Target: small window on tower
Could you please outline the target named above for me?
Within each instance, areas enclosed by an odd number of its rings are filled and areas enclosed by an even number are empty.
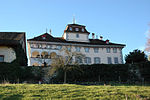
[[[79,28],[75,28],[76,31],[79,31]]]
[[[84,32],[84,28],[82,28],[82,32]]]
[[[76,34],[76,38],[79,38],[79,34]]]
[[[72,31],[72,27],[69,27],[69,30]]]

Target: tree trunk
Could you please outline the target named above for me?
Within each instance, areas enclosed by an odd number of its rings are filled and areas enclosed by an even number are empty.
[[[64,72],[64,85],[66,82],[66,74],[67,74],[65,70]]]

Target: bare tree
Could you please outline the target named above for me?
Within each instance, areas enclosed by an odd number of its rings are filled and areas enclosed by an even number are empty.
[[[149,55],[148,59],[150,60],[150,28],[147,33],[147,41],[146,43],[145,52],[146,50]],[[150,24],[149,25],[150,27]]]
[[[51,76],[61,68],[64,72],[64,83],[66,83],[67,79],[67,71],[74,70],[79,70],[79,64],[78,60],[74,61],[73,58],[78,58],[82,59],[84,56],[84,55],[80,53],[74,52],[69,51],[67,48],[64,48],[60,51],[63,52],[63,50],[66,56],[59,56],[57,55],[54,59],[53,57],[51,65],[50,74]]]

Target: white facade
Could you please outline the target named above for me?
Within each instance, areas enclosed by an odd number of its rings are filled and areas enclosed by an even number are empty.
[[[0,46],[0,55],[1,59],[0,62],[7,62],[10,63],[16,59],[16,54],[13,48],[6,46]],[[2,61],[2,60],[3,60],[4,61]]]
[[[55,37],[51,39],[47,37],[51,35],[47,33],[32,39],[29,39],[28,42],[29,60],[30,65],[39,66],[43,66],[43,65],[45,61],[47,65],[50,65],[52,60],[51,59],[52,56],[50,55],[55,55],[66,56],[62,50],[64,48],[72,47],[71,48],[71,52],[78,52],[86,56],[82,59],[82,63],[79,64],[123,64],[123,59],[122,50],[125,45],[120,44],[116,44],[107,42],[107,44],[105,41],[96,39],[88,39],[89,33],[90,32],[86,31],[85,26],[73,24],[67,26],[62,37],[63,38],[58,41]],[[75,57],[72,61],[76,61]],[[76,30],[76,27],[80,29]],[[71,30],[70,28],[71,26]],[[43,37],[44,35],[44,39]],[[62,40],[62,43],[61,41]]]
[[[79,53],[83,54],[84,55],[86,56],[84,57],[90,57],[91,61],[90,63],[86,63],[83,58],[83,61],[82,59],[83,64],[95,64],[94,58],[96,57],[100,58],[100,62],[98,63],[102,64],[106,64],[110,63],[115,64],[121,64],[123,63],[122,51],[122,47],[108,46],[104,47],[104,46],[85,45],[87,46],[81,45],[73,45],[72,43],[71,50],[71,52],[76,52],[76,47],[79,47],[80,49]],[[71,44],[64,44],[49,42],[50,43],[44,42],[43,42],[32,41],[28,42],[28,47],[30,48],[29,53],[30,65],[36,65],[41,66],[44,62],[45,61],[49,66],[51,62],[51,59],[50,58],[44,59],[46,58],[42,59],[40,56],[38,59],[37,55],[42,55],[43,52],[47,52],[48,55],[51,55],[51,53],[56,53],[56,55],[67,56],[63,54],[65,53],[64,52],[57,48],[57,47],[61,45],[63,47],[60,49],[65,48],[71,45]],[[87,52],[86,53],[85,48],[89,48],[89,52]],[[98,48],[98,52],[96,52],[95,53],[94,48]],[[111,59],[111,62],[108,62],[108,57],[112,58]],[[109,48],[110,50],[109,54],[106,49]],[[119,60],[115,63],[115,62],[115,58],[116,58]],[[41,47],[40,48],[35,45],[41,45]],[[117,51],[118,52],[114,52],[114,47]],[[30,47],[34,45],[36,47]],[[48,48],[49,45],[52,48]],[[45,46],[46,44],[46,48],[42,46]],[[76,60],[74,59],[73,59],[74,61]]]

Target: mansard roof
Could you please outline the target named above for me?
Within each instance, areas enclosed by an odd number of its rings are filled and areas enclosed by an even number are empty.
[[[89,42],[83,42],[71,41],[67,41],[61,37],[54,37],[47,33],[45,33],[41,35],[33,38],[31,39],[26,40],[29,41],[37,41],[50,42],[65,43],[77,44],[81,44],[96,45],[107,45],[122,46],[126,46],[123,44],[118,44],[109,42],[109,44],[106,43],[106,41],[97,39],[89,39]]]
[[[76,24],[69,24],[65,27],[67,28],[63,31],[66,32],[79,33],[86,33],[90,34],[91,33],[87,31],[85,27],[87,26]],[[78,31],[74,30],[77,28],[80,30]],[[72,30],[69,29],[72,28]],[[84,29],[84,31],[81,30]]]
[[[0,45],[13,45],[18,44],[21,39],[25,36],[25,32],[0,32]]]

